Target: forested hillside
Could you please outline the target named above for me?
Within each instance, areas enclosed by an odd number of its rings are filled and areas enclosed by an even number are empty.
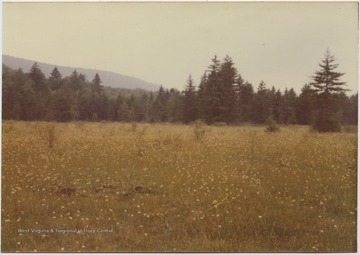
[[[231,58],[227,55],[221,62],[215,55],[198,84],[189,76],[185,82],[183,92],[176,89],[165,89],[162,85],[156,93],[140,90],[119,90],[104,88],[100,77],[97,73],[90,82],[83,75],[75,70],[69,77],[63,77],[56,66],[47,79],[37,63],[32,66],[30,70],[15,70],[3,65],[3,119],[24,120],[41,120],[70,121],[74,120],[93,121],[105,120],[110,121],[181,122],[188,123],[200,118],[209,124],[219,122],[234,124],[246,122],[265,123],[270,117],[278,123],[285,124],[312,124],[319,107],[316,91],[311,84],[304,84],[298,96],[292,87],[283,91],[269,86],[263,81],[254,85],[245,80],[239,73]],[[331,105],[342,124],[357,124],[357,94],[348,97],[343,90],[331,95]]]
[[[97,73],[101,76],[102,80],[106,85],[114,88],[141,89],[145,89],[151,91],[155,91],[159,89],[159,85],[145,81],[141,79],[117,73],[107,71],[91,69],[87,68],[77,68],[65,66],[57,66],[57,68],[63,76],[70,76],[74,69],[81,73],[86,77],[91,78]],[[2,55],[2,60],[5,65],[11,68],[16,70],[20,68],[25,71],[30,70],[35,61],[21,58],[14,57],[7,55]],[[37,62],[45,76],[47,78],[49,77],[55,65],[47,64],[48,63]]]

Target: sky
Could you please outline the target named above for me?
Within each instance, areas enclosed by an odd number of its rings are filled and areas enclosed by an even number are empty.
[[[294,88],[298,93],[304,84],[309,82],[328,48],[331,52],[339,65],[337,71],[346,73],[342,78],[347,84],[351,94],[358,91],[358,7],[356,2],[289,2],[265,3],[261,2],[173,3],[126,3],[3,3],[3,54],[58,65],[99,69],[132,76],[170,88],[183,89],[187,78],[191,74],[197,85],[215,54],[222,60],[227,54],[232,58],[240,75],[256,87],[263,80],[269,88],[273,86],[280,89]]]

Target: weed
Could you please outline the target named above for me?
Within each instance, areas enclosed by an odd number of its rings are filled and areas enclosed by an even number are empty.
[[[55,124],[49,123],[48,123],[40,130],[40,134],[42,138],[46,143],[49,149],[55,148],[54,147],[56,138],[55,135]]]
[[[206,133],[206,126],[204,122],[200,120],[196,120],[198,121],[193,122],[193,134],[196,142],[198,142],[202,143],[204,140]]]

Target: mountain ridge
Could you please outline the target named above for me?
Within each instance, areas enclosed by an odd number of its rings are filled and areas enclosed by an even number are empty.
[[[92,80],[96,73],[98,73],[102,81],[102,85],[107,86],[114,88],[137,89],[142,89],[150,91],[157,91],[160,85],[145,81],[139,78],[121,74],[115,72],[95,69],[91,68],[73,67],[51,64],[38,61],[15,57],[9,55],[3,54],[2,57],[2,63],[9,67],[13,69],[17,69],[21,68],[24,72],[28,72],[33,64],[36,62],[40,67],[45,76],[48,77],[55,66],[59,70],[63,77],[70,76],[75,69],[79,73],[84,74],[86,78],[90,81]]]

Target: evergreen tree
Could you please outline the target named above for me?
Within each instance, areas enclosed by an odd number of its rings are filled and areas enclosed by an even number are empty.
[[[94,90],[94,92],[99,93],[102,91],[102,86],[101,84],[102,82],[99,75],[97,74],[99,73],[96,73],[92,81],[92,86]]]
[[[54,95],[54,99],[53,107],[54,117],[56,121],[64,122],[73,120],[75,116],[75,108],[74,97],[74,93],[68,80]]]
[[[317,101],[317,108],[318,108],[313,126],[316,131],[323,132],[339,132],[341,129],[341,116],[339,116],[340,110],[338,104],[336,95],[342,92],[347,91],[344,87],[345,83],[340,81],[340,77],[344,75],[344,73],[336,72],[335,70],[338,66],[338,64],[334,64],[335,60],[334,56],[330,54],[328,49],[325,54],[324,58],[320,64],[320,70],[316,71],[314,76],[312,76],[313,80],[310,84],[315,92]]]
[[[80,73],[80,74],[75,70],[74,70],[69,78],[70,80],[70,84],[72,89],[76,91],[78,91],[84,88],[86,81],[85,76]]]
[[[258,89],[252,103],[253,118],[252,118],[254,122],[259,123],[265,123],[272,112],[270,99],[269,95],[269,91],[266,87],[264,81],[261,81],[258,87]]]
[[[282,94],[280,90],[278,89],[275,93],[273,100],[273,117],[275,122],[278,123],[284,123],[284,99]]]
[[[184,114],[183,110],[184,108],[184,99],[180,92],[177,90],[172,88],[169,92],[169,97],[167,101],[166,107],[167,117],[168,121],[173,122],[184,122],[183,118]]]
[[[31,68],[29,73],[27,74],[29,79],[31,79],[33,82],[33,88],[35,92],[47,93],[48,91],[48,89],[45,82],[45,76],[41,70],[38,64],[35,62]]]
[[[346,98],[346,102],[343,109],[343,123],[346,124],[357,125],[358,121],[358,95],[356,92],[356,94]]]
[[[209,97],[208,94],[209,94],[207,86],[207,72],[205,71],[201,78],[198,89],[197,98],[197,106],[198,118],[203,119],[204,121],[207,112],[208,98]]]
[[[231,122],[235,122],[236,112],[235,113],[236,101],[236,93],[235,89],[237,78],[238,78],[237,71],[232,60],[229,56],[226,56],[220,66],[218,74],[219,83],[218,90],[219,99],[220,103],[219,108],[219,116],[217,117],[218,121],[229,123]]]
[[[204,103],[203,107],[204,113],[204,119],[207,123],[211,123],[215,122],[220,121],[219,118],[221,114],[221,107],[219,86],[220,86],[218,73],[220,69],[220,62],[215,54],[211,64],[208,68],[209,75],[207,76],[206,83],[203,85],[205,86],[203,103]]]
[[[292,87],[290,90],[285,89],[284,96],[284,123],[287,124],[295,124],[296,122],[296,94]]]
[[[15,74],[7,67],[3,65],[2,70],[2,78],[3,76],[2,82],[2,117],[5,119],[13,119],[17,120],[22,118],[22,108],[21,104],[22,98],[22,86],[26,81],[26,77],[20,68]]]
[[[309,125],[313,123],[315,103],[315,95],[310,85],[306,84],[305,84],[301,90],[301,92],[297,100],[296,109],[296,118],[298,123],[301,124],[305,125]]]
[[[186,82],[185,89],[183,92],[184,94],[184,119],[185,123],[188,123],[193,121],[197,119],[198,118],[198,114],[196,102],[196,88],[194,84],[194,82],[191,76],[190,74]]]
[[[241,77],[240,75],[237,82],[238,94],[238,101],[237,105],[239,114],[239,117],[238,117],[241,122],[250,121],[251,117],[252,103],[254,95],[254,90],[252,85],[248,82],[244,82]]]
[[[58,69],[57,68],[56,66],[51,73],[50,75],[50,79],[61,79],[62,77],[62,76]]]
[[[162,85],[161,85],[158,92],[156,99],[153,104],[153,117],[154,121],[159,122],[163,122],[167,120],[166,107],[168,96]]]
[[[56,90],[60,88],[62,83],[62,76],[60,72],[58,70],[56,66],[51,73],[49,78],[50,86],[51,89]]]

